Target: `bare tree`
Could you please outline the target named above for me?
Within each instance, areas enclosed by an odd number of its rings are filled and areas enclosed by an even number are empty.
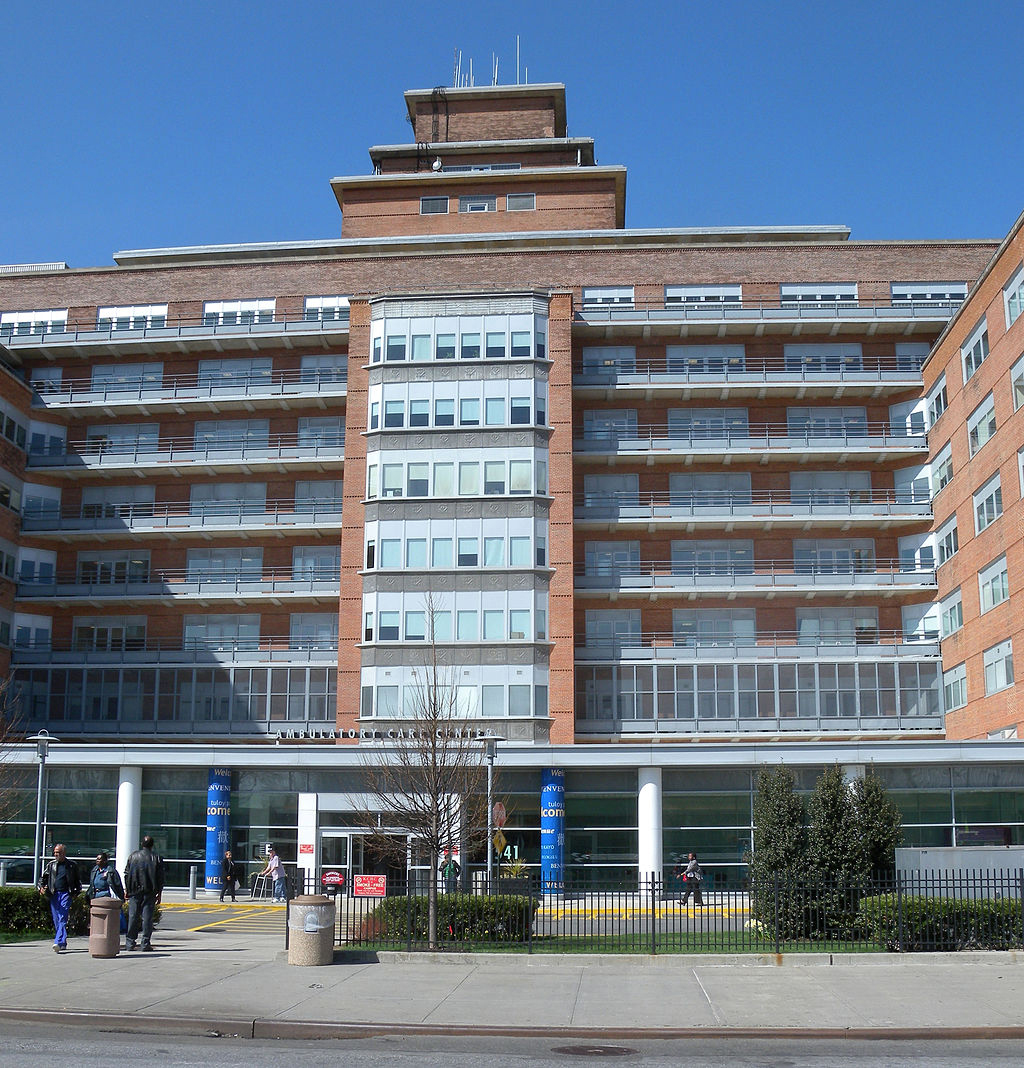
[[[20,793],[28,780],[28,768],[13,763],[12,749],[15,744],[24,741],[24,733],[21,727],[18,704],[7,677],[0,680],[0,829],[4,826],[20,811],[22,804]]]
[[[391,737],[366,745],[361,754],[369,794],[377,804],[384,830],[377,823],[376,815],[368,813],[366,824],[371,833],[368,845],[404,865],[407,857],[406,842],[386,833],[388,829],[410,835],[429,857],[428,902],[428,940],[430,949],[437,946],[437,874],[442,858],[462,847],[467,852],[483,843],[486,836],[486,762],[482,735],[459,705],[454,669],[441,663],[438,648],[433,638],[435,610],[431,597],[426,598],[430,640],[423,667],[418,670],[410,714],[394,716],[401,721]]]

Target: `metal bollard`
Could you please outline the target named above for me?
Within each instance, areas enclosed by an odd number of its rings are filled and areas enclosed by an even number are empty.
[[[5,860],[0,861],[0,887],[3,887],[7,885],[7,878],[8,862]]]
[[[197,896],[197,887],[198,865],[190,865],[189,888],[189,900],[196,900]]]

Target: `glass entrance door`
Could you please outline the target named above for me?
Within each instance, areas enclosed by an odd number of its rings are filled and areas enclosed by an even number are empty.
[[[318,876],[321,889],[331,892],[338,888],[347,893],[351,886],[351,835],[347,832],[326,830],[321,832],[320,843]]]

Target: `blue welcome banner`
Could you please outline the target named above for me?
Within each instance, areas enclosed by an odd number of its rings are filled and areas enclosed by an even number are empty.
[[[560,893],[564,888],[565,796],[565,769],[553,768],[543,768],[541,774],[541,880],[543,893]]]
[[[204,884],[207,891],[220,891],[223,882],[222,873],[224,854],[229,847],[231,773],[229,769],[215,769],[210,769],[208,789],[205,864],[205,875]]]

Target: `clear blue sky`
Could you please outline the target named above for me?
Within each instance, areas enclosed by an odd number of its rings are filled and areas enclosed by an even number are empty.
[[[118,249],[209,243],[331,238],[341,229],[329,177],[369,172],[368,145],[409,141],[402,91],[451,84],[454,49],[473,59],[477,84],[489,84],[492,52],[500,56],[499,81],[515,80],[515,34],[530,81],[562,81],[567,85],[569,133],[595,137],[598,162],[628,165],[628,227],[842,223],[851,226],[854,239],[1002,237],[1024,206],[1024,4],[1016,0],[809,3],[733,0],[710,3],[555,0],[441,5],[311,0],[178,0],[160,5],[144,0],[8,0],[0,5],[0,117],[2,121],[0,263],[66,260],[73,266],[106,265]]]

